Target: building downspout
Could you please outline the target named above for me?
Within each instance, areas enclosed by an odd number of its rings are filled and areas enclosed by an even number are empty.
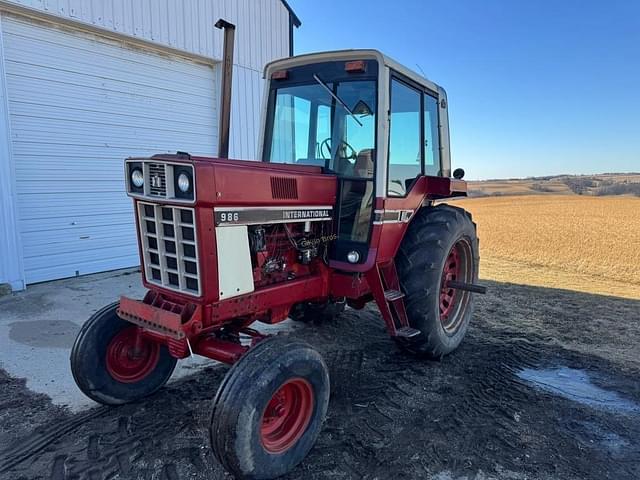
[[[290,57],[294,56],[294,21],[291,15],[289,15],[289,55]]]

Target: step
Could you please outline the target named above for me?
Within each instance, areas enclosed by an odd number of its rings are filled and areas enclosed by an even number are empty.
[[[420,330],[410,327],[403,327],[401,328],[396,330],[396,337],[404,338],[408,339],[412,339],[420,335],[421,334]]]
[[[404,297],[405,295],[401,291],[395,290],[386,290],[384,293],[385,299],[390,302],[398,300]]]

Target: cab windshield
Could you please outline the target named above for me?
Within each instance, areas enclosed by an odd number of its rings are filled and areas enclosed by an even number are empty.
[[[352,75],[350,79],[347,73],[341,72],[342,79],[331,78],[330,72],[311,66],[298,74],[297,78],[304,78],[304,82],[273,81],[268,113],[267,130],[265,137],[265,160],[270,162],[319,166],[341,177],[371,179],[374,171],[376,123],[376,79],[362,79],[362,75]]]

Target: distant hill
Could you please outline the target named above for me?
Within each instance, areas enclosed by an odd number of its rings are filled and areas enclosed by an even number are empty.
[[[556,194],[601,196],[608,195],[631,195],[640,196],[640,173],[604,173],[592,175],[563,175],[531,177],[520,179],[498,179],[469,182],[469,196],[473,197],[511,195]]]

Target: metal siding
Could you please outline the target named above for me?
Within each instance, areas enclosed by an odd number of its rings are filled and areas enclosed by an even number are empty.
[[[257,160],[262,95],[264,88],[264,83],[261,76],[254,71],[241,67],[235,67],[233,75],[231,121],[230,134],[230,157],[237,159]]]
[[[2,18],[3,38],[20,231],[23,247],[27,283],[130,266],[139,264],[131,203],[124,193],[123,174],[123,158],[132,155],[149,155],[162,152],[189,151],[195,154],[211,155],[216,151],[217,111],[214,68],[185,60],[122,47],[94,36],[60,30],[13,19]]]
[[[222,58],[223,32],[213,27],[218,18],[224,18],[237,26],[235,43],[232,112],[230,136],[230,157],[242,159],[257,159],[263,85],[262,72],[266,63],[289,55],[289,12],[280,0],[183,0],[179,2],[172,0],[3,0],[18,5],[120,34],[217,60]]]
[[[16,196],[15,173],[11,140],[11,130],[8,103],[4,56],[4,50],[1,40],[0,43],[0,283],[9,283],[12,289],[19,290],[24,288],[24,275],[22,259],[22,249],[20,237],[18,230],[17,209],[15,200]],[[0,18],[0,40],[2,35],[2,24]]]
[[[4,0],[4,1],[46,13],[181,50],[217,60],[222,58],[222,33],[212,26],[220,17],[236,25],[236,65],[261,72],[265,64],[275,59],[289,56],[289,13],[280,0],[183,0],[179,3],[175,0]]]
[[[65,0],[0,0],[0,8],[13,4],[23,9],[14,13],[44,20],[59,18],[77,23],[79,31],[63,33],[48,27],[27,26],[27,21],[5,21],[8,31],[1,39],[10,55],[8,82],[11,118],[0,130],[5,137],[13,127],[12,143],[7,147],[14,150],[17,166],[13,174],[10,155],[2,154],[0,173],[14,181],[2,185],[0,213],[4,225],[13,230],[12,210],[20,212],[22,236],[13,243],[4,235],[0,266],[0,282],[10,280],[15,289],[22,285],[22,245],[29,283],[76,273],[69,265],[81,262],[80,274],[137,263],[131,229],[122,225],[131,223],[131,204],[122,195],[121,160],[131,154],[146,154],[179,149],[211,155],[216,152],[217,122],[217,103],[211,94],[220,74],[218,64],[214,68],[215,80],[207,79],[210,88],[201,86],[204,78],[195,72],[208,68],[127,48],[123,42],[82,33],[82,25],[127,38],[137,39],[218,61],[222,55],[222,32],[212,26],[219,17],[236,24],[230,152],[232,158],[257,159],[263,86],[262,69],[266,63],[289,55],[289,14],[280,0]],[[100,175],[101,181],[90,188],[97,194],[73,192],[79,182],[69,180],[69,174],[81,170]],[[98,218],[72,225],[73,219],[85,217],[90,208]],[[11,188],[19,189],[19,195],[11,194]],[[207,143],[207,152],[200,148]]]

